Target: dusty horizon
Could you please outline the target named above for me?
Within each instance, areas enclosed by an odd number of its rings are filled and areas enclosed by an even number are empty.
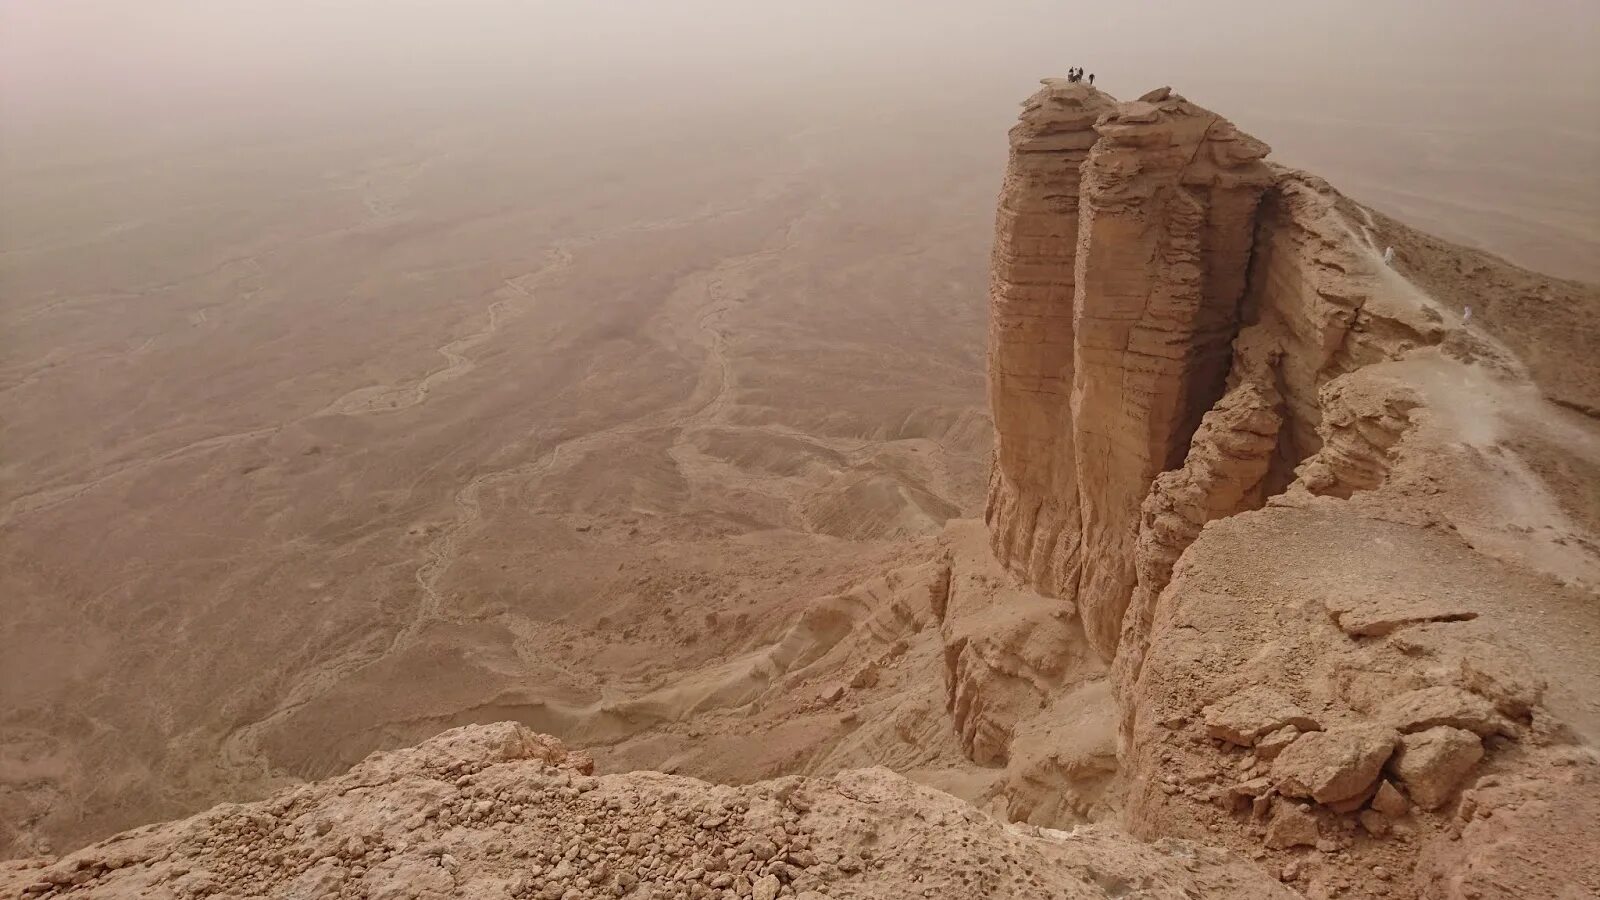
[[[1499,3],[1340,4],[1289,10],[1258,0],[1228,0],[1176,10],[1028,2],[988,4],[980,11],[960,3],[823,3],[795,9],[711,0],[669,5],[473,2],[464,4],[91,2],[44,5],[6,2],[0,76],[4,173],[16,191],[29,171],[166,147],[196,151],[352,130],[398,135],[497,123],[511,138],[540,148],[554,142],[645,141],[643,134],[605,134],[627,118],[659,133],[685,129],[716,141],[752,122],[804,129],[865,127],[877,116],[955,130],[958,140],[991,135],[1038,79],[1080,64],[1097,73],[1100,87],[1126,99],[1165,83],[1219,110],[1274,146],[1276,161],[1322,173],[1356,196],[1461,240],[1557,275],[1600,279],[1600,185],[1577,175],[1600,151],[1600,9],[1575,0],[1540,4],[1537,15]],[[5,222],[8,244],[28,246],[31,222],[13,210]]]

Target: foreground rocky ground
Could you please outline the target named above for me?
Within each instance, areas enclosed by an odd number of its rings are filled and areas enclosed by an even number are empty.
[[[24,862],[0,865],[0,892],[21,897],[218,898],[556,898],[734,898],[822,900],[912,897],[1093,898],[1129,896],[1270,898],[1290,895],[1270,877],[1231,854],[1181,840],[1145,845],[1096,826],[1070,832],[1003,824],[938,791],[920,787],[885,769],[851,771],[829,778],[787,778],[733,788],[650,772],[594,776],[589,758],[512,722],[455,729],[411,749],[375,754],[344,776],[285,791],[259,803],[220,806],[187,820],[133,830],[48,864]]]

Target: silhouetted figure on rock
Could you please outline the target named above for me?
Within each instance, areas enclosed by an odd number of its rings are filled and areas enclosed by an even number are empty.
[[[1095,76],[1093,72],[1088,75],[1088,82],[1091,86],[1094,84]]]

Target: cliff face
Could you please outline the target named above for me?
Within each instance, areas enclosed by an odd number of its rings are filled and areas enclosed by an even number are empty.
[[[1201,417],[1221,393],[1245,288],[1257,203],[1273,176],[1261,160],[1268,149],[1221,118],[1164,89],[1123,105],[1087,85],[1051,80],[1030,100],[1016,129],[996,228],[990,367],[997,450],[987,514],[997,556],[1044,593],[1076,601],[1090,645],[1106,660],[1114,655],[1123,614],[1135,585],[1134,552],[1140,506],[1155,475],[1180,463]]]
[[[1094,123],[1114,106],[1109,97],[1087,86],[1053,80],[1026,102],[1019,124],[1010,131],[1011,152],[998,207],[991,287],[989,375],[991,412],[995,422],[995,460],[986,512],[996,557],[1024,575],[1030,583],[1058,596],[1077,584],[1081,528],[1071,408],[1075,369],[1074,302],[1082,167],[1097,139]]]
[[[1059,604],[1057,613],[1107,665],[1125,826],[1142,837],[1189,836],[1248,851],[1313,896],[1559,896],[1572,885],[1600,892],[1600,869],[1581,848],[1600,842],[1599,666],[1566,636],[1600,629],[1600,434],[1593,379],[1600,290],[1543,277],[1415,233],[1342,197],[1320,178],[1263,163],[1266,147],[1166,89],[1120,104],[1087,86],[1047,80],[1011,134],[1011,156],[997,220],[989,366],[997,448],[986,515],[994,555],[1012,575]],[[1100,682],[1085,672],[999,735],[988,758],[1009,760],[1012,811],[1049,810],[1064,767],[1039,768],[1040,749],[1064,748]]]

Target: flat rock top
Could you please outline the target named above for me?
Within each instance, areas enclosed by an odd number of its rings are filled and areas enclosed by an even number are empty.
[[[1136,884],[1144,896],[1289,897],[1279,885],[1236,855],[1180,840],[1145,844],[1101,827],[1065,832],[1002,824],[957,799],[876,767],[822,779],[792,777],[735,788],[650,772],[590,777],[588,757],[569,753],[555,740],[509,722],[455,729],[409,750],[375,754],[343,776],[285,791],[261,803],[221,805],[187,820],[135,829],[57,860],[0,863],[0,893],[30,897],[174,898],[185,897],[561,898],[794,897],[809,900],[925,895],[946,896],[1091,898],[1120,896]]]

